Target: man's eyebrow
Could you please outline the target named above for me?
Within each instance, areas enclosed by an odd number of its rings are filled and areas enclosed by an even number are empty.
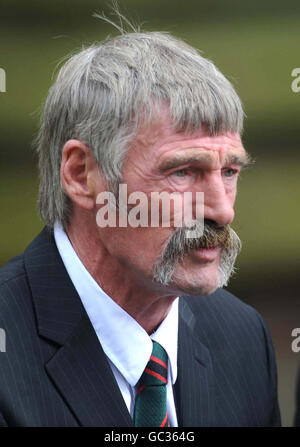
[[[177,154],[177,156],[169,159],[164,160],[159,167],[160,172],[165,172],[169,170],[173,169],[185,164],[190,164],[199,163],[210,164],[211,160],[210,155],[201,153],[203,154]],[[229,154],[225,159],[225,165],[232,164],[237,165],[241,167],[245,167],[250,165],[255,162],[246,151],[242,154]]]
[[[225,164],[228,165],[234,164],[244,168],[254,163],[255,162],[253,158],[245,151],[243,154],[228,154],[225,158]]]
[[[164,160],[159,167],[159,169],[162,173],[169,170],[180,166],[185,164],[200,163],[200,162],[205,163],[209,163],[211,159],[210,158],[207,154],[192,154],[194,155],[188,154],[177,154],[177,156],[169,159]]]

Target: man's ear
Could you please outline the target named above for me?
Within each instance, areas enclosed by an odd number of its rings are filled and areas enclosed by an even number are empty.
[[[62,160],[60,174],[61,181],[63,188],[72,201],[80,207],[86,210],[91,210],[94,208],[97,194],[97,186],[101,178],[98,164],[89,147],[80,141],[75,139],[71,139],[66,142],[62,151]]]

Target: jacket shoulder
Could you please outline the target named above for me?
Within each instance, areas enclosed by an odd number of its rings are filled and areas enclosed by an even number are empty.
[[[6,296],[8,290],[13,290],[14,295],[20,295],[24,296],[24,293],[30,289],[28,279],[28,274],[26,266],[26,262],[37,264],[39,264],[38,256],[46,252],[49,246],[49,241],[51,238],[51,233],[46,227],[29,245],[23,253],[10,259],[4,266],[0,268],[0,304],[4,295]]]
[[[206,296],[187,296],[183,297],[184,300],[192,310],[194,314],[203,314],[203,312],[211,312],[217,315],[221,315],[225,318],[231,319],[236,318],[236,312],[241,316],[247,316],[247,318],[252,318],[256,319],[259,314],[253,307],[247,304],[237,297],[228,291],[220,288],[216,290],[213,294]]]
[[[0,288],[2,288],[5,283],[13,282],[19,278],[23,276],[25,276],[24,259],[24,255],[22,254],[17,256],[16,256],[9,260],[4,266],[0,268]]]
[[[7,264],[0,268],[0,319],[1,327],[6,327],[13,323],[13,320],[16,321],[16,316],[21,314],[22,316],[24,310],[28,304],[28,300],[31,296],[26,271],[24,265],[24,255],[20,255],[11,259]],[[10,318],[14,315],[14,319]]]
[[[255,309],[224,289],[219,289],[211,295],[205,296],[189,296],[183,297],[183,302],[181,308],[185,313],[187,312],[183,309],[187,306],[193,317],[196,330],[209,340],[221,339],[226,340],[232,345],[240,346],[241,350],[251,346],[255,351],[259,347],[264,349],[265,345],[271,345],[271,338],[269,330],[263,318]]]

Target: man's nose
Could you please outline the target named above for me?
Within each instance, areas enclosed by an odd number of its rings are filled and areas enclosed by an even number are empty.
[[[234,198],[232,193],[228,194],[221,176],[213,178],[208,181],[203,189],[204,195],[204,218],[213,221],[218,226],[223,226],[229,224],[231,224],[234,218]]]

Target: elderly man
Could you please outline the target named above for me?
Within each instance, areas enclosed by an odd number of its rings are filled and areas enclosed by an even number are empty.
[[[112,38],[83,50],[68,60],[61,70],[48,95],[36,144],[39,156],[40,182],[39,208],[46,227],[21,256],[12,259],[1,271],[0,305],[1,325],[6,335],[6,351],[0,357],[0,408],[2,425],[18,426],[280,426],[274,353],[268,329],[258,313],[223,289],[232,273],[241,242],[230,226],[233,220],[238,174],[249,159],[240,139],[243,117],[242,105],[232,86],[213,64],[188,45],[164,33],[132,33]],[[189,225],[175,226],[176,206],[170,208],[169,225],[165,225],[161,201],[158,207],[157,225],[151,225],[152,192],[169,194],[182,201],[177,211],[187,203],[194,217],[198,203],[196,192],[203,194],[202,213]],[[141,193],[149,200],[139,208],[134,193]],[[121,200],[120,187],[125,185],[128,204]],[[139,218],[147,210],[149,219],[139,225]],[[124,220],[124,210],[127,217],[134,212],[135,218]],[[111,220],[106,217],[112,210],[115,214]],[[198,236],[190,237],[191,228]]]

